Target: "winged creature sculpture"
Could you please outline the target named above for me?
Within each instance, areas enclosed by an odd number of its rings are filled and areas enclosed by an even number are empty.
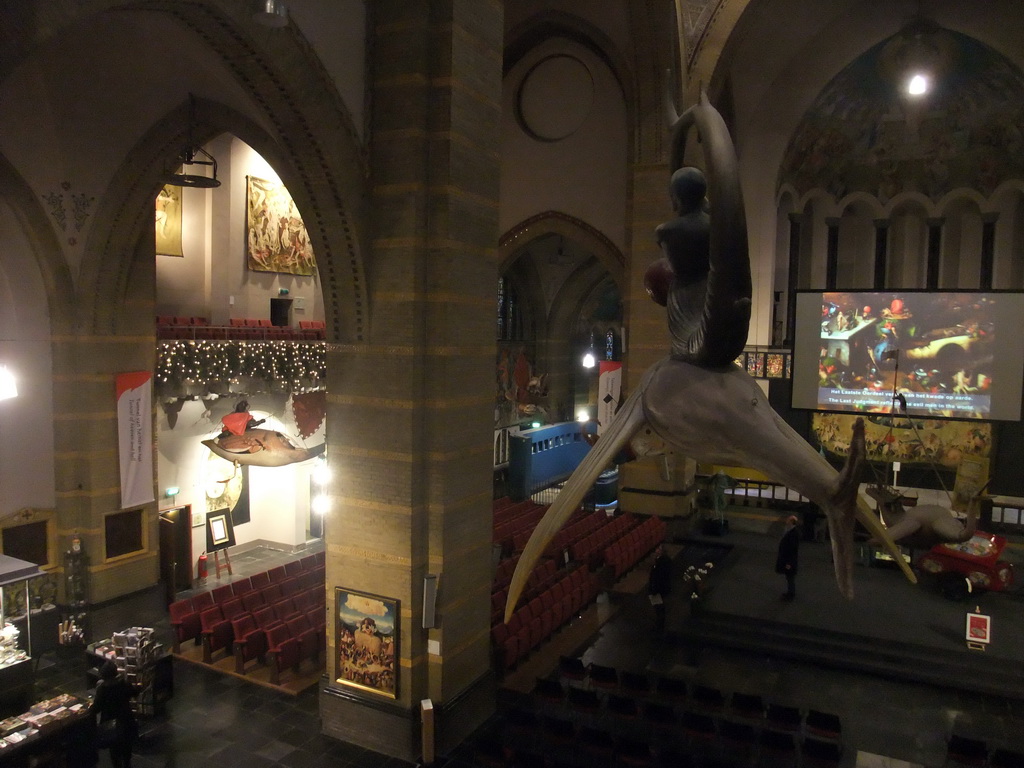
[[[542,553],[611,460],[628,443],[638,456],[649,455],[665,447],[702,462],[754,468],[807,497],[822,509],[828,520],[838,589],[846,598],[853,598],[853,531],[856,518],[893,554],[910,581],[917,581],[876,516],[857,505],[858,479],[864,456],[864,422],[856,421],[849,457],[842,471],[837,471],[772,409],[759,385],[733,362],[746,344],[752,293],[745,218],[735,151],[723,118],[702,94],[699,102],[671,122],[671,192],[677,217],[658,228],[658,239],[665,257],[655,271],[670,278],[659,290],[654,279],[652,297],[666,303],[673,352],[650,367],[603,434],[571,476],[534,531],[519,560],[509,588],[504,620],[510,620],[529,576]],[[687,136],[694,125],[702,144],[710,184],[699,169],[681,167]],[[704,210],[705,187],[711,186],[710,213]]]

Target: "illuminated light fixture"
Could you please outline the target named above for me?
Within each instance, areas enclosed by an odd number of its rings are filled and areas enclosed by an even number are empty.
[[[590,418],[588,410],[582,407],[577,414],[577,421],[581,423],[585,423],[589,421]]]
[[[315,483],[322,487],[328,484],[332,478],[332,471],[325,461],[319,461],[312,471],[312,478]]]
[[[263,26],[274,28],[282,28],[288,26],[288,8],[282,0],[259,0],[256,4],[257,8],[253,15],[253,20]]]
[[[206,496],[210,499],[217,499],[223,496],[226,490],[226,483],[218,481],[213,481],[208,483],[206,489]]]
[[[16,380],[13,373],[8,369],[6,365],[0,364],[0,400],[4,400],[14,398],[18,396],[18,392]]]
[[[959,47],[949,32],[928,19],[918,17],[913,19],[887,41],[878,54],[879,73],[907,95],[914,97],[922,97],[941,84],[945,76],[955,68],[959,54]]]
[[[180,489],[178,486],[172,486],[165,489],[165,497],[169,497],[168,498],[176,496],[179,493]]]
[[[319,515],[324,515],[330,511],[331,505],[330,497],[326,495],[316,495],[311,502],[311,508],[313,512]]]
[[[194,188],[216,188],[222,184],[217,178],[217,160],[194,141],[193,135],[195,120],[195,98],[190,93],[189,100],[189,109],[187,143],[178,156],[175,163],[179,170],[165,174],[163,182],[169,185]],[[207,169],[212,170],[212,175],[207,175]]]
[[[541,426],[541,422],[537,421],[533,421],[530,427],[535,429],[540,427]]]
[[[596,363],[596,358],[592,351],[587,351],[589,352],[585,353],[582,359],[582,367],[589,369],[595,367]]]
[[[914,96],[924,95],[929,89],[929,85],[928,78],[924,75],[919,73],[913,75],[908,82],[907,89],[908,94]]]

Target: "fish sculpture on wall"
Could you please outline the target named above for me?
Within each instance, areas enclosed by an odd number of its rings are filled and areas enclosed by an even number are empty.
[[[855,519],[888,549],[913,583],[916,579],[876,516],[857,505],[860,472],[864,458],[864,421],[854,423],[850,454],[842,471],[837,471],[772,409],[758,383],[733,363],[746,344],[752,296],[745,216],[734,147],[722,117],[702,93],[700,101],[680,116],[670,115],[672,146],[670,191],[677,217],[658,227],[657,236],[665,257],[652,265],[645,282],[653,299],[667,307],[672,343],[672,354],[651,366],[604,433],[571,476],[533,532],[517,564],[509,589],[504,621],[509,621],[539,558],[600,475],[627,444],[640,456],[651,454],[650,447],[662,446],[703,463],[754,468],[808,498],[822,509],[828,521],[838,590],[848,599],[853,597],[853,537]],[[687,135],[695,125],[702,144],[709,177],[696,168],[682,168]],[[705,208],[705,192],[711,186],[710,213]]]

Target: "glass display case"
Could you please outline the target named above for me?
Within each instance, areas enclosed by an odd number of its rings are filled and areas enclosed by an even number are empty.
[[[29,581],[45,575],[35,564],[5,555],[0,554],[0,715],[10,709],[17,709],[22,706],[33,685],[31,657],[33,623],[31,619]]]

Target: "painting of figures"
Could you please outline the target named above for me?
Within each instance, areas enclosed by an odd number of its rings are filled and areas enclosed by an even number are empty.
[[[336,593],[337,632],[336,636],[337,658],[336,682],[393,698],[397,695],[398,601],[338,587]]]
[[[282,184],[247,175],[247,186],[246,249],[248,266],[250,270],[309,276],[314,275],[315,263],[314,256],[307,232],[297,208],[286,187]]]

